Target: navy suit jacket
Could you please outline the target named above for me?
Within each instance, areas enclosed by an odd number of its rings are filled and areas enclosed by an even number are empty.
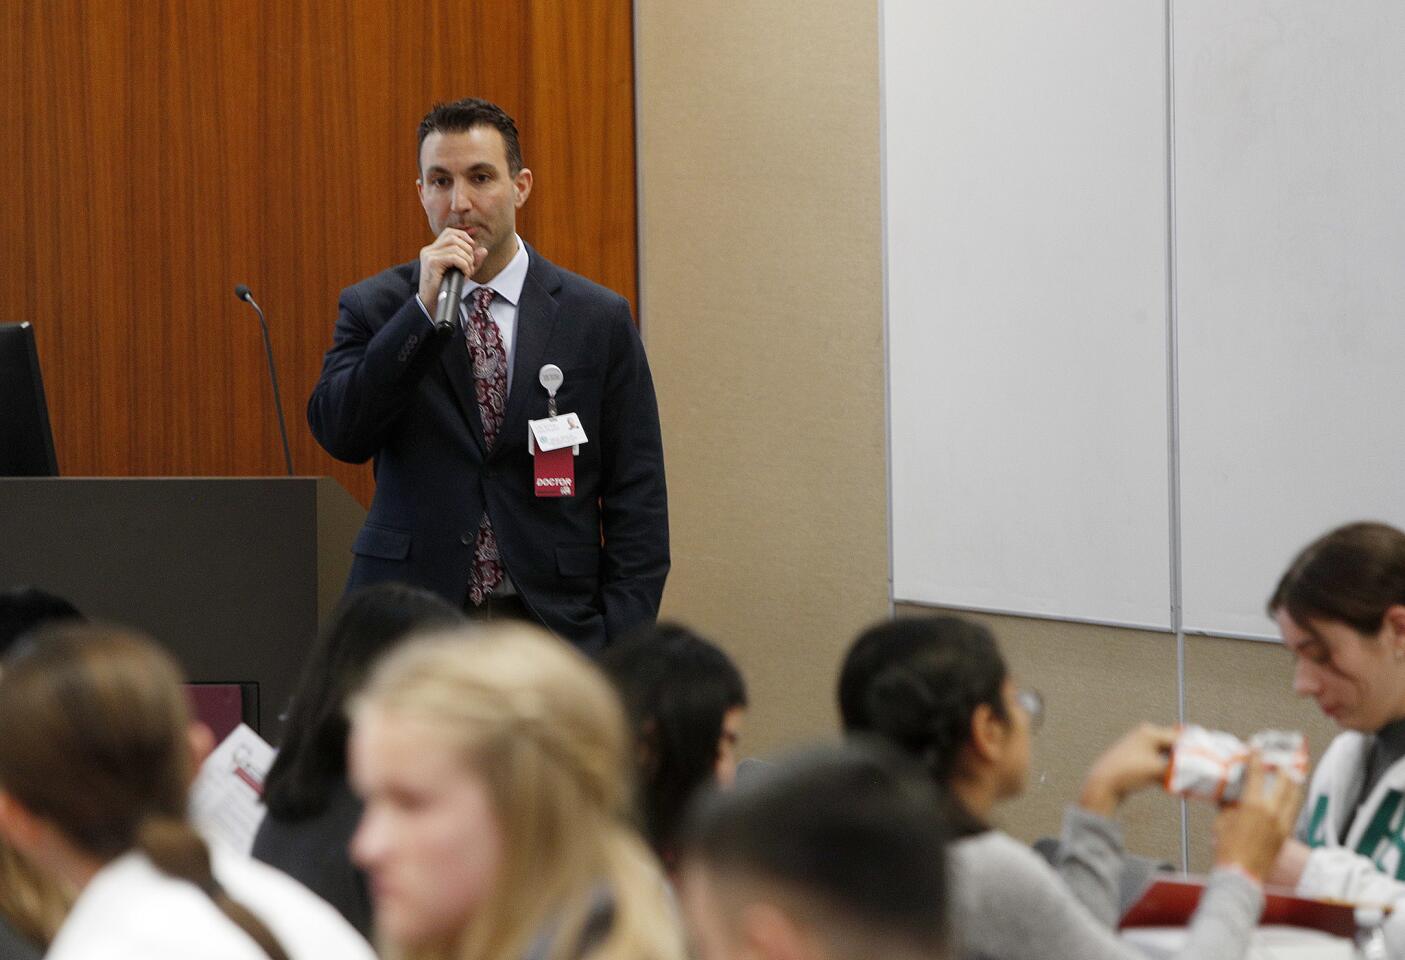
[[[333,457],[356,464],[374,458],[376,490],[365,527],[356,540],[348,589],[391,579],[430,588],[457,605],[464,602],[481,514],[487,510],[508,575],[533,614],[548,628],[591,652],[657,615],[669,563],[666,492],[658,413],[650,371],[625,298],[550,263],[529,247],[529,267],[518,306],[513,373],[501,428],[491,453],[485,450],[467,345],[457,326],[447,333],[436,330],[417,302],[419,261],[399,265],[342,290],[334,339],[307,407],[312,433]],[[556,400],[559,413],[577,413],[588,438],[575,459],[575,496],[539,499],[535,494],[533,460],[527,451],[528,420],[547,416],[547,393],[538,381],[539,369],[550,362],[565,372]]]

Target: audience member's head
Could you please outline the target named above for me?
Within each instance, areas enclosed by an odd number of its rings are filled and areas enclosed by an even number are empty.
[[[980,780],[997,800],[1022,791],[1029,762],[1031,713],[1014,684],[992,634],[980,625],[954,616],[902,618],[881,623],[862,633],[846,655],[839,682],[839,703],[845,732],[872,735],[889,743],[920,762],[937,783],[957,791],[968,781]]]
[[[690,814],[681,842],[681,893],[698,960],[867,960],[874,957],[905,960],[946,957],[948,884],[944,846],[948,838],[934,788],[922,773],[872,745],[822,748],[781,762],[730,791],[706,794]]]
[[[411,633],[456,625],[464,621],[463,613],[433,593],[397,583],[383,583],[346,594],[326,622],[309,655],[289,707],[280,749],[266,779],[264,800],[272,816],[296,821],[322,812],[334,787],[346,776],[346,743],[349,731],[346,709],[348,698],[363,683],[374,661]]]
[[[351,779],[366,808],[352,845],[353,858],[371,877],[378,931],[392,949],[416,956],[478,960],[525,955],[587,957],[600,960],[675,960],[682,948],[657,865],[629,825],[631,746],[619,700],[603,675],[577,651],[530,626],[509,625],[486,631],[460,630],[415,640],[392,652],[373,672],[367,687],[352,700]]]
[[[224,895],[212,875],[208,849],[186,820],[187,793],[195,767],[190,714],[179,668],[163,650],[139,634],[110,627],[60,623],[36,631],[24,649],[7,661],[0,682],[0,832],[12,845],[43,870],[81,889],[105,864],[130,851],[141,851],[160,872],[189,881],[208,893],[223,912],[274,957],[285,955],[265,926],[247,910]]]
[[[1405,718],[1405,532],[1381,523],[1355,523],[1331,531],[1303,549],[1283,574],[1268,603],[1268,613],[1276,619],[1285,645],[1295,656],[1294,690],[1301,696],[1313,696],[1323,711],[1342,727],[1372,733],[1394,720]]]
[[[668,624],[652,626],[605,651],[599,662],[618,688],[637,742],[640,798],[646,833],[656,852],[669,861],[685,805],[700,786],[714,782],[729,785],[736,779],[737,747],[747,704],[745,684],[736,666],[724,651],[686,628]]]
[[[48,623],[83,619],[82,615],[72,603],[61,597],[35,587],[23,586],[0,591],[0,656],[4,655],[18,639],[36,628]]]

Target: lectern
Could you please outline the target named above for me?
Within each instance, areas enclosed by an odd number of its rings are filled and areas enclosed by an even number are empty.
[[[69,598],[90,618],[134,626],[159,639],[178,659],[193,682],[242,685],[258,702],[247,718],[269,740],[278,738],[277,717],[285,708],[318,625],[339,598],[351,564],[351,544],[365,517],[364,509],[332,478],[0,478],[0,585],[32,585]]]

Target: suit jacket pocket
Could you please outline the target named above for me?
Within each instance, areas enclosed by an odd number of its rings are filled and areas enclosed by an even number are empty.
[[[600,563],[600,548],[595,545],[583,545],[579,546],[557,546],[556,553],[558,572],[563,577],[594,577],[598,575]]]
[[[408,555],[411,543],[411,533],[407,531],[368,523],[360,531],[351,549],[354,554],[390,560],[404,560]]]

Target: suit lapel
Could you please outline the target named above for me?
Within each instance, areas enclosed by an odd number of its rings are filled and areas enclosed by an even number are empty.
[[[528,246],[529,267],[518,306],[515,337],[512,386],[507,402],[500,438],[505,436],[511,440],[525,437],[528,398],[538,387],[538,373],[555,324],[558,305],[554,295],[560,288],[560,280],[555,268]],[[495,453],[507,445],[499,441],[495,446]]]
[[[466,340],[462,332],[456,331],[452,336],[453,342],[446,346],[441,355],[441,362],[445,370],[450,388],[481,452],[485,445],[480,414],[475,391],[473,371]]]

